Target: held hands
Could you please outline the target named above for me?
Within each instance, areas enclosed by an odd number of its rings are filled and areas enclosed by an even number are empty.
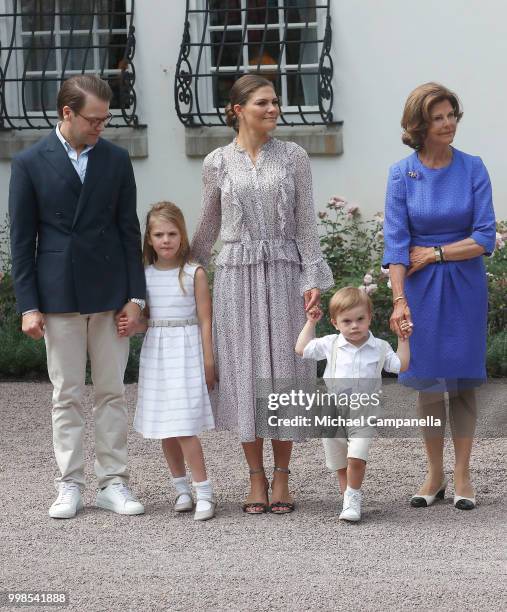
[[[35,340],[41,339],[44,335],[44,322],[45,324],[44,316],[39,311],[35,311],[26,314],[22,316],[22,332],[31,338]]]
[[[318,306],[320,303],[320,297],[321,293],[319,288],[313,288],[304,292],[304,303],[305,311],[307,312],[313,308],[314,306]]]
[[[396,301],[393,310],[393,312],[390,318],[390,329],[401,339],[406,340],[412,334],[413,326],[410,310],[405,299]]]
[[[321,311],[320,306],[315,306],[309,310],[306,311],[306,318],[308,322],[315,324],[322,318],[323,314],[322,309]]]
[[[407,274],[409,276],[418,271],[422,269],[428,265],[435,262],[435,252],[433,247],[412,246],[410,249],[409,255],[410,263]]]
[[[129,337],[134,335],[137,331],[137,325],[138,325],[141,313],[139,306],[132,302],[128,302],[121,310],[116,313],[115,318],[118,335],[122,337]]]

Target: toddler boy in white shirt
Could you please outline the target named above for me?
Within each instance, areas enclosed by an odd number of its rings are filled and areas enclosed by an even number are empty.
[[[409,366],[410,352],[408,337],[411,333],[411,325],[407,322],[402,323],[402,328],[406,335],[406,339],[398,339],[398,346],[396,354],[386,341],[374,337],[369,328],[372,318],[372,302],[368,295],[361,289],[354,287],[345,287],[335,293],[329,303],[329,313],[332,325],[341,333],[315,339],[315,326],[322,316],[321,308],[315,307],[306,313],[307,321],[298,338],[295,349],[296,353],[304,358],[319,360],[328,359],[323,379],[380,379],[382,369],[395,373],[406,370]],[[371,428],[345,428],[346,437],[324,438],[323,443],[327,468],[337,472],[340,488],[343,495],[343,508],[339,519],[351,521],[359,521],[361,517],[361,486],[363,482],[371,437]]]

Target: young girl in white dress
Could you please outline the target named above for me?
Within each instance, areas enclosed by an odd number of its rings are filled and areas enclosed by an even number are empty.
[[[193,510],[192,492],[186,474],[185,462],[189,466],[196,492],[195,521],[213,518],[216,506],[211,484],[207,477],[203,453],[198,433],[215,428],[208,392],[214,387],[216,380],[212,344],[211,300],[205,269],[189,261],[190,250],[183,214],[177,206],[167,201],[153,205],[147,216],[143,250],[147,288],[146,313],[150,317],[137,324],[136,332],[146,332],[141,352],[138,389],[138,399],[133,428],[147,438],[160,439],[177,494],[174,510],[180,512]],[[119,335],[124,334],[127,322],[120,317],[118,324]]]

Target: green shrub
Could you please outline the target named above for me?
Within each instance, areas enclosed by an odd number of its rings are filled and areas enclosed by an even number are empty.
[[[389,319],[392,309],[392,298],[388,277],[380,271],[383,248],[383,216],[379,212],[373,219],[366,221],[361,220],[357,206],[348,204],[343,198],[334,197],[328,202],[326,212],[319,212],[322,251],[331,269],[337,285],[322,295],[323,308],[326,315],[318,324],[318,334],[322,335],[335,332],[327,317],[328,302],[335,290],[346,285],[363,286],[372,298],[374,309],[372,331],[376,336],[388,340],[392,345],[396,345],[396,337],[389,329]],[[27,378],[47,378],[45,346],[42,340],[36,342],[22,334],[20,327],[20,319],[16,312],[10,265],[10,255],[8,245],[8,222],[0,228],[0,378],[18,379]],[[498,222],[498,247],[493,256],[485,259],[489,290],[488,340],[487,367],[489,376],[507,376],[507,311],[506,307],[507,287],[507,248],[503,248],[503,239],[507,239],[507,222]],[[125,376],[125,382],[136,382],[142,338],[137,336],[130,339],[131,350]],[[210,285],[213,281],[214,264],[213,259],[208,271]],[[88,367],[87,382],[90,379]]]
[[[507,377],[507,330],[488,337],[487,364],[488,375],[494,377]]]

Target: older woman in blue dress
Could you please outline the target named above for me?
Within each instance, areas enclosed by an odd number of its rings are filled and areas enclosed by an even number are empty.
[[[460,509],[475,508],[475,495],[470,476],[469,465],[477,413],[474,387],[486,379],[487,281],[482,256],[493,252],[496,232],[489,175],[481,159],[451,147],[462,113],[457,95],[437,83],[427,83],[416,88],[408,97],[401,122],[404,131],[402,141],[416,151],[390,168],[386,197],[384,266],[389,266],[393,295],[393,312],[390,320],[391,330],[403,338],[402,323],[407,320],[415,325],[410,340],[412,358],[409,369],[400,376],[400,382],[419,390],[418,407],[421,416],[432,416],[442,422],[441,428],[430,427],[422,428],[428,463],[428,474],[416,495],[411,498],[412,507],[425,507],[444,497],[447,482],[443,469],[443,453],[446,416],[444,392],[449,392],[449,417],[455,453],[454,484],[454,506]]]

